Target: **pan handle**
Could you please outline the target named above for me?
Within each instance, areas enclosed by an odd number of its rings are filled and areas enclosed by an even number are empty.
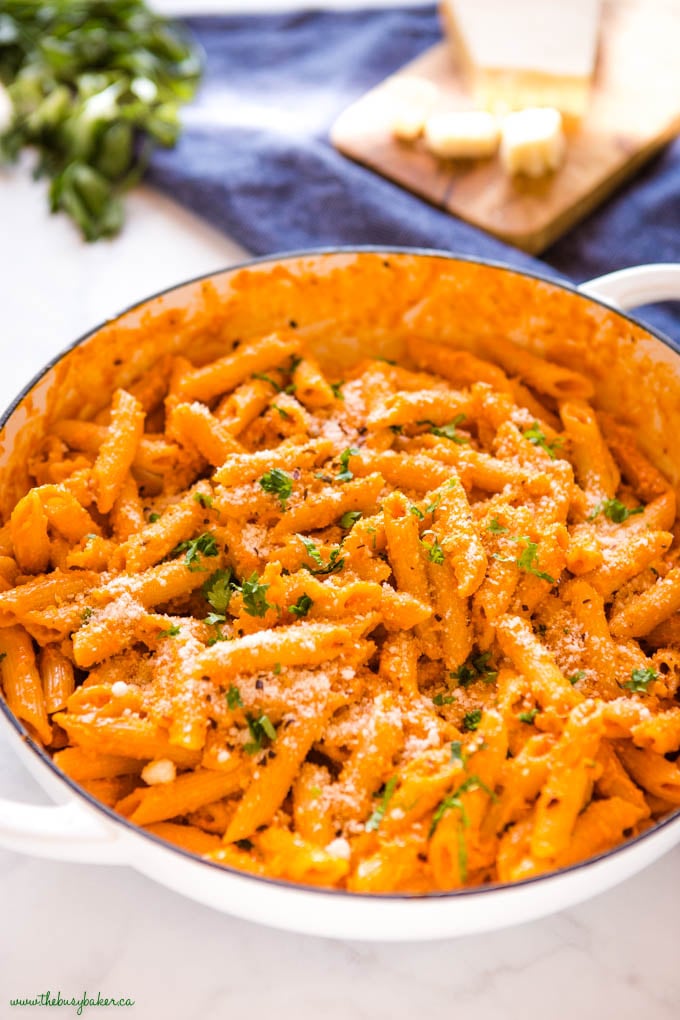
[[[108,864],[123,863],[121,839],[98,819],[92,812],[75,800],[59,805],[44,806],[15,802],[0,797],[0,847],[35,856],[69,861]]]
[[[615,307],[625,311],[645,304],[669,300],[680,300],[680,264],[664,263],[637,266],[616,271],[594,279],[581,285],[578,289],[585,295],[602,300]]]

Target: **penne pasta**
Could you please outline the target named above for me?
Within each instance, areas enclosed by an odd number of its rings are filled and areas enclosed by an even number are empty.
[[[168,352],[88,419],[53,420],[28,452],[21,477],[30,480],[0,523],[0,673],[6,706],[70,779],[156,840],[244,873],[359,893],[416,895],[521,880],[561,868],[616,847],[680,806],[680,569],[676,493],[628,427],[597,407],[592,380],[495,334],[464,350],[430,332],[408,335],[377,318],[403,363],[382,360],[362,333],[355,338],[361,357],[335,360],[333,343],[319,343],[312,322],[299,326],[281,310],[285,330],[260,336],[234,322],[185,344],[180,323]]]

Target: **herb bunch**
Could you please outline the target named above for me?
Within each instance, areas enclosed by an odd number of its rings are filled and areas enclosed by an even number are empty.
[[[0,160],[13,161],[27,145],[38,150],[35,176],[50,177],[49,199],[52,212],[62,210],[73,218],[87,241],[117,234],[124,220],[121,195],[140,179],[155,145],[173,146],[179,134],[179,106],[194,96],[201,70],[198,53],[179,28],[148,9],[143,0],[5,0],[0,7],[0,80],[7,88],[13,111],[9,125],[0,136]]]

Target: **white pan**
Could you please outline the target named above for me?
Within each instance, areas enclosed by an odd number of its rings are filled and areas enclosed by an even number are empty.
[[[322,356],[330,344],[320,336],[333,323],[333,355],[355,357],[357,350],[394,357],[405,334],[428,335],[475,349],[475,337],[491,330],[592,376],[600,405],[621,412],[636,426],[642,445],[680,489],[680,358],[671,341],[619,311],[650,302],[680,298],[680,265],[649,265],[616,272],[576,289],[505,267],[441,253],[387,249],[337,249],[270,257],[184,284],[144,302],[77,341],[29,384],[0,420],[0,499],[5,516],[26,485],[25,462],[48,420],[58,416],[97,413],[116,385],[124,385],[164,351],[184,349],[200,356],[217,352],[226,329],[230,339],[275,329],[294,319]],[[522,882],[424,896],[355,894],[304,887],[244,874],[200,859],[141,830],[95,800],[59,770],[0,699],[0,729],[35,778],[56,801],[55,806],[37,806],[0,799],[0,845],[18,852],[76,862],[127,865],[195,900],[233,915],[283,929],[329,937],[378,940],[422,940],[486,931],[534,919],[562,909],[608,889],[652,863],[680,841],[680,811],[620,847],[580,864]],[[138,333],[139,324],[151,318],[160,324],[151,342]],[[108,367],[102,372],[102,351]]]

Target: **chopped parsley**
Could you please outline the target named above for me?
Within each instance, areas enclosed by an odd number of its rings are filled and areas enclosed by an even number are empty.
[[[204,508],[208,508],[212,507],[213,499],[211,495],[207,495],[200,492],[196,492],[193,497],[195,502],[202,506]]]
[[[396,776],[392,776],[385,784],[380,798],[380,802],[369,818],[365,827],[367,831],[376,831],[379,827],[386,813],[389,803],[395,792],[398,780]]]
[[[263,713],[257,718],[250,715],[247,716],[247,721],[250,734],[252,739],[244,745],[244,752],[250,755],[257,753],[270,743],[276,739],[277,733],[276,729],[267,715]]]
[[[148,519],[149,523],[154,523],[161,519],[159,518],[161,517],[160,513],[155,512],[151,512],[153,513],[150,513]]]
[[[409,511],[412,515],[416,516],[418,520],[424,520],[425,514],[421,511],[417,505],[411,504],[409,507]]]
[[[232,594],[231,570],[218,570],[213,573],[205,583],[202,588],[203,593],[209,603],[215,611],[221,618],[221,623],[225,618],[226,612],[228,608]]]
[[[428,535],[433,535],[432,543],[425,541],[424,537],[420,539],[421,544],[427,552],[429,560],[434,564],[441,565],[445,562],[445,556],[444,551],[437,538],[433,533],[428,531],[423,534]]]
[[[430,420],[422,420],[417,422],[418,425],[428,425],[430,433],[438,437],[445,438],[452,441],[457,444],[461,445],[469,442],[469,438],[458,433],[457,428],[466,418],[466,414],[459,414],[449,423],[442,426],[438,426]]]
[[[343,380],[334,383],[330,383],[331,390],[332,390],[334,398],[340,400],[344,400],[344,396],[341,391],[341,387],[345,384],[345,380]]]
[[[282,388],[272,377],[264,373],[256,372],[252,374],[252,378],[267,382],[269,384],[273,387],[276,392],[281,392]]]
[[[249,578],[243,580],[240,589],[242,596],[244,609],[250,615],[256,617],[262,617],[266,614],[267,610],[275,608],[266,601],[266,594],[270,586],[269,584],[260,584],[258,575],[255,570]]]
[[[625,522],[629,517],[643,513],[644,507],[641,506],[631,509],[627,507],[616,498],[604,500],[595,507],[586,520],[591,521],[601,513],[608,519],[613,522],[619,524]]]
[[[341,469],[335,479],[342,482],[349,481],[354,477],[353,473],[349,468],[349,463],[350,457],[359,455],[359,450],[353,447],[349,447],[343,451],[339,459]]]
[[[303,593],[296,602],[289,607],[289,611],[295,616],[299,618],[305,617],[308,614],[309,610],[313,604],[313,600],[305,593]]]
[[[262,489],[268,493],[277,496],[279,500],[281,508],[285,511],[287,501],[291,496],[293,485],[293,481],[292,476],[282,469],[277,468],[273,468],[260,478],[259,483]]]
[[[214,535],[208,532],[205,532],[193,539],[181,542],[171,551],[170,555],[175,556],[185,552],[184,560],[186,565],[191,572],[197,572],[205,570],[201,565],[200,556],[213,557],[218,555],[218,548]]]
[[[573,686],[581,680],[585,678],[586,674],[584,670],[578,670],[567,678],[568,682]]]
[[[205,623],[212,626],[220,624],[225,622],[225,616],[222,614],[214,612],[210,612],[205,618]]]
[[[461,882],[465,882],[467,878],[467,848],[465,840],[465,829],[469,827],[470,821],[460,795],[466,792],[472,792],[480,788],[493,799],[495,799],[495,793],[475,775],[468,777],[454,793],[448,795],[440,802],[433,815],[429,831],[428,838],[432,837],[445,813],[450,810],[457,810],[460,814],[461,825],[457,832],[458,854],[458,863]]]
[[[537,543],[527,541],[525,547],[516,561],[518,568],[552,584],[556,583],[554,578],[549,574],[538,569],[538,548]]]
[[[487,651],[476,656],[470,658],[462,665],[455,670],[449,672],[450,679],[455,680],[459,686],[464,687],[469,686],[473,682],[480,679],[487,683],[493,683],[498,675],[497,671],[488,668],[490,663],[491,655],[491,651]]]
[[[285,419],[292,420],[292,415],[288,411],[276,404],[272,402],[271,408],[277,411],[280,416]]]
[[[457,699],[455,694],[446,695],[440,692],[432,698],[433,704],[440,706],[454,703]]]
[[[557,437],[550,443],[545,434],[540,427],[538,422],[534,421],[532,427],[523,431],[522,436],[534,445],[541,448],[549,455],[551,459],[555,459],[557,449],[563,445],[563,438]]]
[[[357,521],[362,517],[362,510],[346,511],[341,517],[339,522],[341,527],[348,530],[352,528]]]
[[[243,703],[239,688],[232,684],[226,692],[226,699],[228,708],[233,711],[237,708],[243,708]]]
[[[518,558],[506,557],[499,554],[493,554],[493,557],[502,562],[514,562],[519,569],[535,576],[553,585],[557,582],[551,575],[538,569],[538,544],[529,540],[526,536],[512,540],[524,543],[525,546]]]
[[[331,551],[328,563],[324,564],[323,559],[317,547],[311,538],[299,536],[309,556],[318,567],[313,568],[306,564],[303,564],[309,572],[315,575],[329,574],[337,570],[341,569],[345,562],[344,557],[341,557],[341,548],[338,546]]]
[[[273,671],[275,675],[279,675],[281,672],[282,666],[280,662],[276,662],[273,667]]]
[[[81,612],[81,622],[84,624],[90,620],[93,615],[93,608],[87,607]]]
[[[657,679],[658,675],[654,669],[650,667],[640,667],[633,670],[631,674],[631,679],[623,683],[622,687],[633,692],[642,693],[647,693],[649,684]]]
[[[180,626],[176,624],[173,624],[167,629],[159,632],[159,637],[175,637],[179,635],[180,631]]]
[[[497,517],[493,517],[485,530],[493,534],[502,534],[508,532],[508,528],[503,525],[499,522]]]
[[[458,765],[462,767],[464,765],[465,759],[464,753],[462,749],[462,745],[460,741],[452,741],[450,745],[450,750],[451,754],[449,763]]]
[[[481,723],[482,717],[482,709],[473,709],[465,714],[462,724],[465,731],[476,731]]]
[[[518,718],[521,722],[528,724],[533,724],[536,717],[539,713],[539,709],[535,707],[533,709],[519,713]]]

